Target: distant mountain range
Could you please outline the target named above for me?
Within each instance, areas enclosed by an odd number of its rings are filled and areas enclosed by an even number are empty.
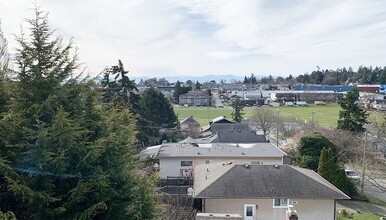
[[[210,81],[214,80],[218,83],[222,80],[228,83],[234,81],[243,81],[246,75],[241,75],[237,76],[230,74],[226,74],[228,75],[215,75],[195,76],[170,76],[160,77],[156,76],[152,77],[131,77],[129,76],[130,79],[134,79],[137,84],[141,79],[144,80],[151,78],[158,78],[156,79],[164,78],[171,83],[179,81],[181,82],[185,82],[188,80],[195,82],[197,81],[201,83]],[[260,78],[263,76],[256,76],[256,78]]]

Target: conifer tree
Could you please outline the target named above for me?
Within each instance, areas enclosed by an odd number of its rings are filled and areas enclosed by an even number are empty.
[[[20,45],[16,58],[18,66],[17,75],[10,108],[7,112],[8,117],[0,120],[0,131],[7,125],[3,144],[0,148],[1,156],[6,159],[0,158],[0,212],[12,211],[18,219],[153,219],[156,212],[154,185],[153,179],[139,174],[138,169],[139,164],[135,162],[133,148],[136,132],[136,119],[129,110],[119,105],[107,109],[98,107],[100,94],[94,82],[81,82],[71,78],[76,70],[76,55],[71,55],[72,45],[63,46],[61,38],[52,38],[53,32],[49,29],[46,15],[36,9],[35,19],[28,20],[32,31],[30,38],[18,38]]]
[[[195,89],[196,90],[200,90],[201,88],[201,86],[199,82],[197,81],[196,80]]]
[[[318,166],[318,171],[317,169],[318,174],[327,180],[331,182],[332,181],[334,176],[333,175],[335,171],[335,164],[333,156],[333,153],[331,148],[328,148],[328,149],[324,147],[321,152]]]
[[[113,103],[128,107],[134,113],[138,114],[140,110],[139,107],[139,102],[140,96],[136,93],[138,90],[133,79],[131,81],[127,75],[129,71],[125,70],[124,66],[121,60],[118,60],[118,65],[107,68],[104,71],[104,77],[101,82],[103,98],[105,103],[109,103],[113,102]],[[110,77],[114,77],[112,81]]]
[[[244,107],[243,106],[242,100],[238,97],[232,102],[231,106],[233,109],[233,110],[231,114],[233,120],[239,123],[242,121],[244,113],[243,110]]]
[[[348,91],[346,95],[339,100],[339,105],[341,106],[342,110],[339,111],[339,116],[337,128],[339,129],[346,130],[354,132],[363,132],[364,130],[363,125],[368,122],[367,121],[368,113],[364,110],[359,107],[357,103],[357,102],[359,98],[359,91],[356,89],[352,89],[354,90]]]
[[[175,89],[173,95],[174,101],[175,103],[179,103],[179,97],[181,94],[181,85],[179,81],[177,81],[175,85]]]
[[[7,42],[3,35],[3,34],[0,26],[0,114],[5,111],[7,106],[9,102],[9,95],[6,88],[9,81],[7,78],[7,73],[9,70],[9,58],[7,48]]]
[[[355,185],[349,180],[345,174],[344,170],[337,162],[334,158],[332,149],[330,148],[324,148],[321,152],[318,167],[318,174],[324,178],[332,184],[341,190],[345,193],[350,196],[354,196],[357,194]]]
[[[159,128],[172,128],[176,126],[177,117],[174,111],[172,106],[166,97],[160,92],[151,87],[147,89],[143,92],[142,97],[140,101],[140,105],[142,110],[141,115],[146,121],[150,122],[153,126],[157,126]]]

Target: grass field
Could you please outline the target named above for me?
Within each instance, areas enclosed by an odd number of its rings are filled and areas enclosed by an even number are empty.
[[[338,104],[329,104],[331,105],[318,106],[310,105],[312,106],[300,107],[301,106],[293,107],[284,106],[280,107],[267,107],[268,109],[279,113],[280,117],[288,118],[293,117],[297,118],[301,120],[307,121],[311,120],[312,112],[314,112],[314,122],[318,124],[323,127],[330,128],[335,128],[337,124],[338,117],[340,108]],[[225,116],[230,119],[233,109],[229,107],[221,108],[192,107],[175,107],[174,110],[178,116],[178,118],[180,121],[192,115],[195,119],[199,121],[202,126],[207,125],[209,120],[221,116]],[[376,112],[371,112],[368,118],[371,123],[375,121],[379,123],[383,121],[383,114]],[[244,118],[248,118],[251,114],[254,107],[250,107],[248,108],[244,108]]]

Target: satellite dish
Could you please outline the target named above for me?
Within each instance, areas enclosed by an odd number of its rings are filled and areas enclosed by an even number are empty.
[[[187,190],[188,197],[189,196],[193,196],[194,190],[192,187],[189,187]]]

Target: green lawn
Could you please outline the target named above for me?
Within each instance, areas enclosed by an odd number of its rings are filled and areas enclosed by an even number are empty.
[[[174,107],[174,110],[178,117],[179,121],[180,121],[192,115],[194,119],[198,120],[200,122],[201,126],[207,125],[209,121],[210,120],[217,117],[221,116],[225,116],[230,119],[231,119],[231,115],[232,109],[230,108],[216,108],[196,107]]]
[[[301,106],[291,107],[285,106],[281,107],[269,108],[275,111],[279,111],[280,116],[290,118],[288,117],[293,117],[309,122],[311,119],[313,113],[314,115],[314,122],[319,125],[323,127],[331,128],[335,128],[337,124],[338,117],[340,108],[339,105],[334,104],[334,105],[313,106],[299,107]]]
[[[367,213],[354,213],[352,217],[354,218],[348,218],[344,217],[340,214],[337,215],[337,220],[379,220],[381,216],[375,214]]]
[[[312,112],[314,112],[314,121],[318,124],[323,127],[330,128],[336,128],[340,107],[336,104],[328,104],[330,105],[318,106],[313,105],[305,107],[289,107],[285,106],[279,107],[266,107],[269,109],[276,112],[279,111],[280,117],[294,117],[308,122],[311,120]],[[222,108],[191,107],[190,107],[175,107],[174,109],[180,121],[192,115],[195,119],[199,121],[202,126],[207,125],[209,120],[221,116],[225,116],[230,119],[231,119],[232,108],[228,107]],[[375,112],[370,112],[369,121],[373,122],[374,121],[379,122],[383,121],[383,114]],[[244,118],[250,116],[253,108],[257,107],[250,107],[248,108],[244,108]]]
[[[280,107],[269,107],[269,109],[276,112],[279,111],[280,117],[286,117],[284,118],[293,117],[298,118],[305,121],[309,121],[311,118],[312,112],[314,112],[314,121],[320,125],[324,127],[336,127],[336,122],[338,118],[338,114],[340,107],[337,105],[327,105],[325,106],[319,106],[297,107],[288,107],[284,106]],[[208,120],[221,116],[226,116],[227,118],[231,118],[232,108],[227,107],[225,108],[210,108],[188,107],[190,108],[182,107],[175,107],[174,110],[178,116],[179,120],[183,120],[191,115],[200,122],[201,125],[205,125],[208,124]],[[250,116],[254,107],[250,107],[248,108],[244,108],[244,118]]]

